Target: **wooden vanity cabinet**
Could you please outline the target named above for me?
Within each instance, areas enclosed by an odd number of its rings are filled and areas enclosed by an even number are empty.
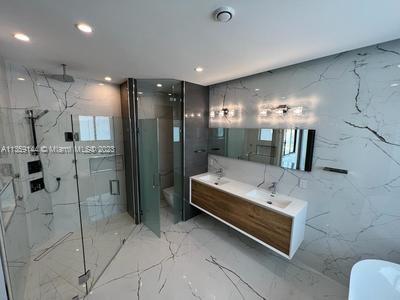
[[[270,246],[289,256],[292,230],[292,226],[293,218],[279,213],[273,210],[263,207],[245,199],[218,189],[195,180],[192,180],[191,189],[191,202],[199,208],[219,218],[233,226],[250,235]]]

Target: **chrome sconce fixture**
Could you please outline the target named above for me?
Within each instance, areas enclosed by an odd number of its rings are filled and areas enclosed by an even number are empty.
[[[289,106],[285,104],[283,105],[279,105],[275,107],[260,108],[259,115],[261,117],[266,117],[271,114],[275,114],[280,116],[284,116],[290,114],[297,116],[301,116],[303,113],[303,107],[301,106],[293,107],[289,107]]]
[[[231,110],[226,107],[225,107],[220,110],[211,110],[210,113],[210,118],[221,117],[234,117],[236,114],[234,109],[231,109]]]

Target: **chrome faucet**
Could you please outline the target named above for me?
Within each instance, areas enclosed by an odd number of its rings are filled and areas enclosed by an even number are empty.
[[[270,186],[269,185],[268,190],[272,192],[273,196],[274,195],[276,194],[278,182],[272,182]]]
[[[216,170],[216,174],[219,180],[224,176],[224,173],[223,168],[219,168]]]

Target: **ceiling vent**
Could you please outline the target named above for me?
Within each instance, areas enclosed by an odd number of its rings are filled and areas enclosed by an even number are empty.
[[[221,7],[215,10],[214,13],[214,17],[216,21],[223,22],[225,23],[230,21],[233,17],[235,13],[234,9],[231,7],[230,7],[224,6],[226,7]]]

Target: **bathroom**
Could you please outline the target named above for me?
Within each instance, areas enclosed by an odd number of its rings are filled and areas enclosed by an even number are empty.
[[[0,7],[0,300],[131,299],[351,299],[400,299],[398,284],[400,276],[400,241],[397,228],[400,224],[400,136],[399,126],[400,64],[399,3],[393,0],[320,3],[309,1],[300,4],[257,0],[249,2],[175,1],[120,1],[116,3],[90,0],[84,2],[4,0]]]

